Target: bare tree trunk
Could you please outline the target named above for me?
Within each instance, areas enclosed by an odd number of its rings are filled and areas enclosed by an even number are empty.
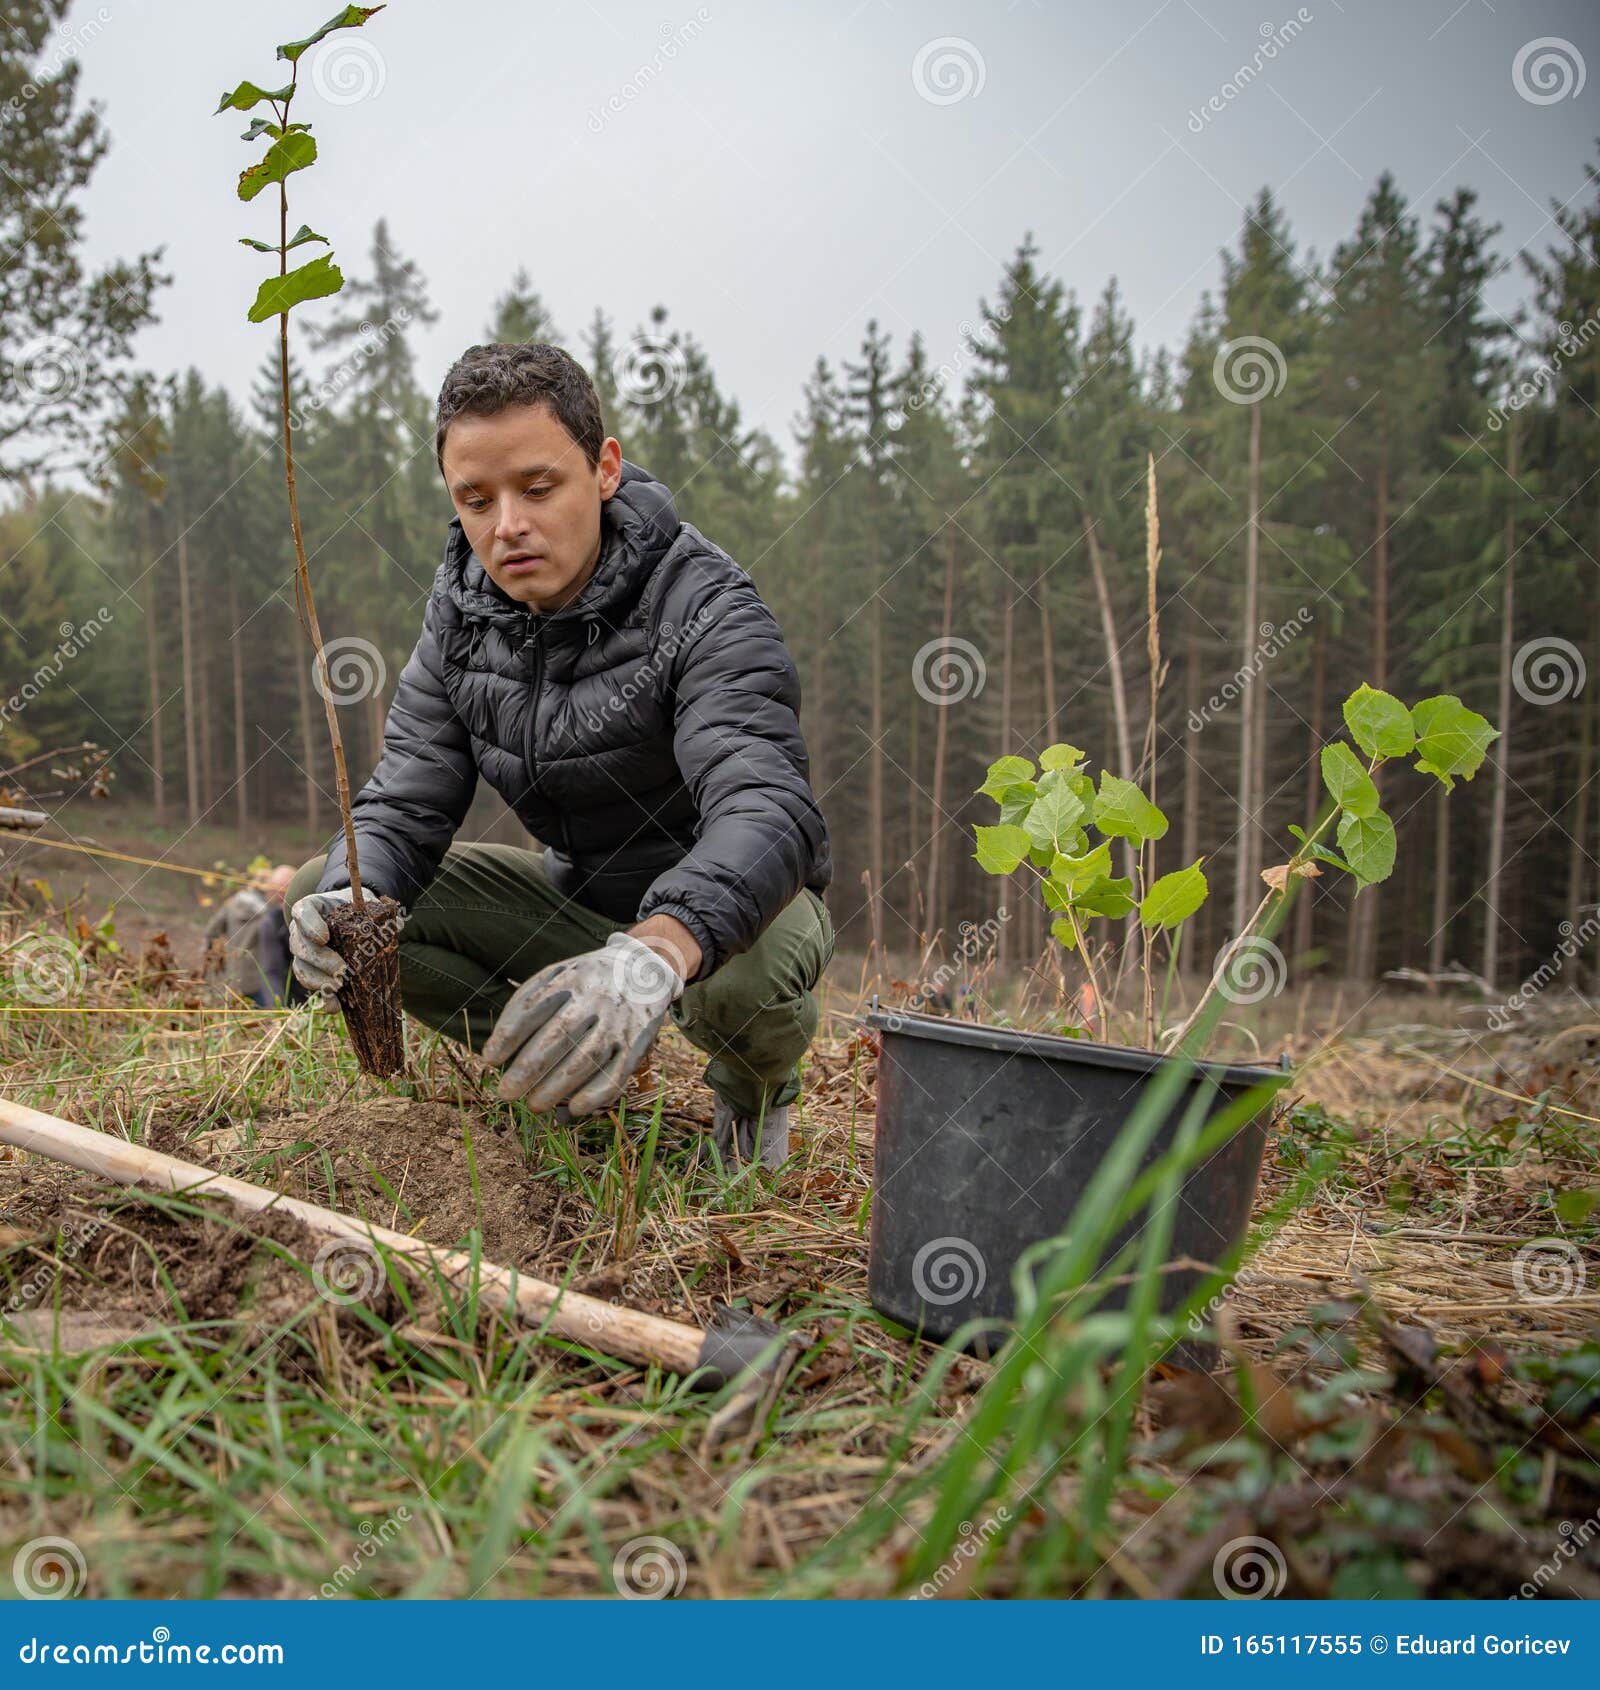
[[[1048,570],[1041,569],[1038,581],[1038,595],[1040,610],[1041,648],[1045,719],[1041,732],[1044,745],[1051,743],[1054,736],[1057,711],[1057,699],[1053,651],[1053,633],[1048,588]]]
[[[319,832],[318,783],[316,773],[316,749],[313,731],[313,708],[311,702],[311,684],[307,654],[301,642],[295,640],[300,723],[301,750],[307,829],[314,839]]]
[[[1258,642],[1261,449],[1261,401],[1251,403],[1248,468],[1245,587],[1241,618],[1240,721],[1236,848],[1232,929],[1242,934],[1256,903],[1260,861],[1257,822],[1259,772],[1255,765],[1257,695],[1255,685],[1255,649]]]
[[[1094,521],[1085,511],[1082,518],[1107,654],[1107,665],[1110,678],[1116,743],[1119,766],[1117,773],[1131,781],[1135,776],[1126,688],[1111,599]]]
[[[936,713],[932,779],[932,800],[928,839],[928,896],[929,920],[935,932],[944,925],[943,908],[945,893],[941,870],[945,780],[948,743],[948,703],[935,703]],[[955,551],[954,524],[947,524],[945,532],[945,571],[941,631],[941,649],[948,651],[952,635],[955,580]]]
[[[1325,710],[1327,642],[1324,620],[1318,617],[1314,636],[1311,710],[1302,826],[1308,835],[1314,830],[1321,802],[1320,753],[1324,731],[1323,720]],[[1312,952],[1314,941],[1314,882],[1309,882],[1301,888],[1296,910],[1294,953],[1298,959],[1307,959]]]
[[[1012,754],[1012,672],[1014,609],[1014,596],[1007,594],[1003,620],[1000,745],[1003,756]],[[999,919],[999,911],[1009,903],[1014,905],[1021,886],[1013,875],[1001,879],[998,884],[996,914],[998,925],[996,952],[998,966],[1003,969],[1011,959],[1011,935],[1010,923]]]
[[[146,576],[145,628],[150,717],[152,784],[156,825],[165,826],[166,787],[161,713],[162,709],[158,633],[156,612],[159,601],[159,584],[156,572],[158,562],[153,544],[149,544],[150,564]],[[145,533],[149,543],[151,525],[147,508],[145,514]]]
[[[1436,818],[1431,925],[1427,955],[1427,967],[1430,973],[1440,974],[1446,965],[1451,901],[1451,841],[1449,793],[1440,785],[1435,798]]]
[[[1509,494],[1503,533],[1502,631],[1500,644],[1496,723],[1501,737],[1492,746],[1493,774],[1486,882],[1484,891],[1485,923],[1480,973],[1492,988],[1498,985],[1502,887],[1501,878],[1504,869],[1511,733],[1515,606],[1516,536],[1514,496]],[[1507,471],[1514,491],[1518,469],[1518,440],[1514,412],[1507,444]]]
[[[188,819],[191,826],[198,822],[200,815],[196,711],[197,703],[193,663],[190,592],[187,537],[181,501],[177,507],[178,523],[178,559],[180,594],[180,637],[183,684],[183,715],[185,744],[186,790]]]
[[[1373,609],[1374,685],[1378,690],[1387,690],[1389,559],[1389,468],[1386,436],[1381,440],[1377,471],[1376,500],[1374,605]],[[1377,919],[1381,887],[1371,886],[1352,902],[1352,939],[1349,972],[1352,977],[1363,980],[1372,978],[1377,964]],[[1381,789],[1383,770],[1373,777]]]
[[[199,724],[199,740],[200,802],[203,815],[209,815],[215,795],[212,719],[210,692],[210,634],[206,595],[197,595],[193,617],[196,660],[197,711]]]
[[[869,862],[874,898],[882,900],[885,887],[885,795],[883,739],[883,608],[881,592],[880,552],[875,521],[872,528],[871,579],[873,595],[870,629],[870,682],[869,729],[871,742],[869,752]]]
[[[244,683],[241,630],[239,624],[237,579],[230,576],[229,591],[229,608],[233,711],[236,823],[243,848],[247,841],[249,826]]]
[[[1193,863],[1200,855],[1201,794],[1199,776],[1201,766],[1199,746],[1205,723],[1200,714],[1202,673],[1197,613],[1191,609],[1187,622],[1185,644],[1185,732],[1187,739],[1183,770],[1182,805],[1182,863]],[[1185,972],[1199,967],[1202,961],[1191,942],[1180,949],[1180,956]]]

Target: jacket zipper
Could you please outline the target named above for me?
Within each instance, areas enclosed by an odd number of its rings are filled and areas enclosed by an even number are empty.
[[[534,657],[527,729],[525,735],[524,755],[529,774],[530,794],[535,790],[537,765],[535,753],[538,704],[544,669],[544,654],[541,620],[535,615],[532,619],[532,631],[527,642],[534,647]],[[557,811],[556,823],[559,836],[558,847],[564,856],[571,860],[571,854],[564,814]]]

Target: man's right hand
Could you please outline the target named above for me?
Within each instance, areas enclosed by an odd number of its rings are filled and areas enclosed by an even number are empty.
[[[314,992],[336,992],[343,980],[346,966],[343,957],[331,948],[326,909],[334,903],[351,903],[351,890],[346,887],[302,896],[292,908],[289,925],[289,940],[295,975],[308,990]]]

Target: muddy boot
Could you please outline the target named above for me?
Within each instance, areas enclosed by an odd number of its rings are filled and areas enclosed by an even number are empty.
[[[741,1166],[755,1159],[759,1141],[759,1162],[765,1169],[776,1170],[782,1166],[789,1154],[789,1111],[787,1106],[768,1107],[763,1117],[736,1114],[732,1107],[717,1096],[715,1103],[712,1130],[713,1144],[727,1167]]]

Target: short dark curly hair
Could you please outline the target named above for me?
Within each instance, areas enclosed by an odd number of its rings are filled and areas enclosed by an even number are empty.
[[[597,466],[605,436],[599,398],[589,375],[568,353],[551,344],[531,342],[477,344],[468,348],[450,368],[439,392],[436,415],[436,458],[442,475],[442,449],[450,423],[459,415],[492,416],[518,405],[546,405],[580,447],[591,468]]]

